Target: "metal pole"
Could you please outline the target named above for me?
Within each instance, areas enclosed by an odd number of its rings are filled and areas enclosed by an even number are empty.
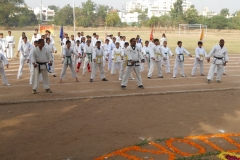
[[[42,0],[40,0],[40,24],[42,24]]]
[[[73,0],[73,18],[74,32],[74,36],[76,36],[76,30],[75,17],[75,1]]]

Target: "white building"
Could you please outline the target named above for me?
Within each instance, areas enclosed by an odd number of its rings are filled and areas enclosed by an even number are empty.
[[[131,23],[138,22],[138,18],[139,14],[138,12],[128,13],[118,12],[118,14],[121,20],[121,22]]]
[[[42,20],[47,21],[49,21],[50,17],[51,17],[51,18],[55,16],[55,14],[54,10],[52,10],[47,7],[42,6],[42,13],[45,17],[46,18]],[[41,10],[40,12],[40,7],[36,7],[38,8],[33,9],[35,15],[36,15],[40,14]]]
[[[151,3],[150,2],[149,0],[134,0],[136,1],[131,1],[127,2],[125,7],[127,8],[125,9],[127,13],[128,13],[137,9],[142,9],[140,10],[144,11],[149,7],[147,6]]]
[[[204,7],[201,13],[199,14],[206,17],[210,17],[209,18],[217,15],[217,13],[215,12],[210,11],[208,7]]]
[[[149,4],[148,9],[148,17],[151,18],[153,16],[159,17],[166,14],[169,14],[171,10],[174,6],[174,3],[178,0],[157,0],[152,3],[154,4]],[[183,0],[183,4],[182,5],[183,7],[183,11],[185,11],[189,9],[191,5],[191,2],[188,0]]]

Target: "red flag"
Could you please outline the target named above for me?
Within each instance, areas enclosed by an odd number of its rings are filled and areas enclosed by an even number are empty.
[[[154,39],[153,38],[153,26],[150,34],[150,40]]]

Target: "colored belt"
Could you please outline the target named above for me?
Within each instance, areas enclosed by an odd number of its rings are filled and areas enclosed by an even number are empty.
[[[45,63],[39,62],[35,62],[38,64],[39,74],[41,69],[40,68],[41,65],[45,65],[48,72],[51,73],[50,71],[50,67],[48,70],[47,63],[49,62],[43,62]]]
[[[88,57],[88,60],[92,62],[92,53],[86,53]]]
[[[114,62],[116,62],[117,58],[118,57],[122,55],[119,53],[117,54],[115,54],[114,57]]]
[[[72,63],[72,59],[71,56],[67,56],[66,55],[67,65],[73,64]],[[68,63],[69,61],[68,61],[70,58],[70,64]]]

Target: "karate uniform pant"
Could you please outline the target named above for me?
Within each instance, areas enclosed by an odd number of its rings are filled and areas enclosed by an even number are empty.
[[[89,64],[92,69],[92,63],[94,62],[89,61],[88,57],[85,57],[85,59],[83,67],[83,73],[82,74],[84,75],[86,71],[88,63],[89,63]]]
[[[223,66],[223,75],[225,72],[225,66]],[[218,74],[217,73],[217,68],[216,66],[214,73]]]
[[[101,79],[104,79],[105,77],[103,65],[102,63],[94,63],[93,61],[92,66],[91,78],[89,79],[94,79],[96,75],[97,68],[101,69],[100,70],[100,75]]]
[[[4,68],[4,64],[3,66],[2,62],[0,62],[0,73],[2,80],[2,84],[5,84],[3,85],[7,84],[8,84],[8,83],[5,72]]]
[[[21,56],[20,59],[20,63],[17,77],[21,77],[22,75],[22,73],[25,62],[27,59],[26,57]],[[27,64],[29,68],[29,72],[30,70],[30,65],[28,62]]]
[[[203,61],[198,61],[200,60],[195,59],[194,64],[191,75],[195,75],[197,67],[198,67],[199,64],[200,67],[200,74],[203,74]]]
[[[55,67],[54,63],[55,65],[54,58],[54,53],[50,53],[52,54],[53,63],[52,61],[51,72],[52,73],[50,74],[55,75]]]
[[[123,77],[122,81],[121,86],[127,86],[129,78],[133,70],[134,70],[135,74],[136,72],[136,77],[138,85],[138,86],[142,85],[142,81],[140,69],[140,66],[127,66],[126,69],[126,71]]]
[[[111,74],[116,74],[116,69],[118,69],[119,73],[119,77],[120,79],[121,66],[122,62],[115,62],[113,61],[112,65]]]
[[[63,63],[62,71],[61,72],[60,79],[64,79],[66,76],[66,70],[68,67],[69,66],[71,71],[72,77],[73,78],[77,78],[77,76],[74,68],[72,64],[70,65],[66,65],[68,64]]]
[[[48,73],[47,69],[40,69],[40,73],[39,74],[39,68],[37,67],[35,68],[34,69],[33,77],[32,81],[33,79],[32,84],[32,89],[35,90],[39,88],[39,78],[40,74],[41,74],[42,74],[43,84],[43,88],[45,89],[49,89],[49,82]]]
[[[213,80],[215,68],[217,69],[217,75],[216,80],[221,80],[221,78],[223,74],[223,65],[221,64],[216,64],[212,63],[209,70],[207,79],[209,80]]]
[[[166,60],[164,60],[165,69],[166,73],[170,73],[170,62],[168,57]]]
[[[145,65],[147,62],[148,68],[148,73],[150,69],[150,64],[149,57],[145,57],[145,63],[141,63],[141,72],[145,71],[144,70]]]
[[[173,77],[177,77],[176,76],[178,73],[178,68],[180,65],[180,74],[184,76],[184,61],[175,60],[175,63],[173,71]]]
[[[9,46],[6,51],[7,53],[7,57],[5,58],[13,58],[14,56],[14,47],[13,49],[14,44],[9,44]]]
[[[155,63],[157,65],[158,73],[158,77],[162,76],[162,67],[163,61],[162,60],[158,61],[152,60],[151,58],[150,63],[150,68],[148,73],[148,77],[152,77],[153,71],[154,71]]]
[[[112,52],[109,53],[108,66],[108,70],[111,71],[112,67],[112,63],[113,61],[111,57],[112,57]]]
[[[126,62],[122,62],[121,66],[120,77],[119,75],[120,79],[123,79],[124,72],[126,67],[125,68]],[[131,79],[133,79],[133,76],[131,71],[130,78]]]

